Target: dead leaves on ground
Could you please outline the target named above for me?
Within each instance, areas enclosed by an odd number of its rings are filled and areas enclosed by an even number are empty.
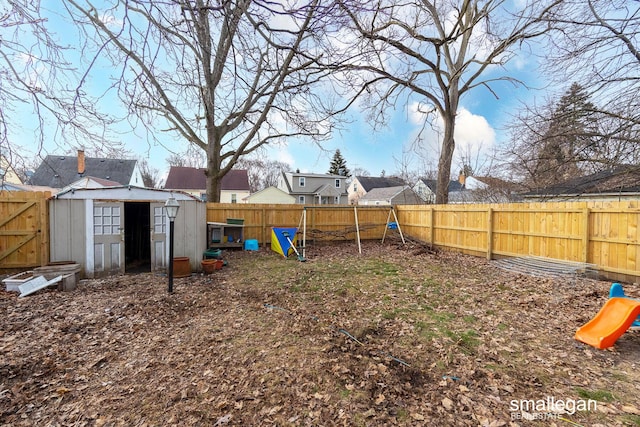
[[[610,351],[595,350],[572,339],[576,328],[593,317],[607,298],[609,283],[588,280],[573,282],[516,275],[501,271],[485,260],[446,252],[426,251],[417,246],[366,242],[360,255],[355,244],[308,247],[306,263],[286,260],[269,251],[226,253],[229,265],[213,275],[176,279],[174,295],[166,294],[166,277],[151,274],[113,277],[82,282],[74,293],[47,291],[23,299],[0,291],[0,305],[5,315],[0,333],[0,423],[11,425],[213,425],[217,426],[276,425],[470,425],[501,426],[527,423],[513,417],[509,402],[514,399],[571,398],[605,395],[597,413],[580,413],[569,418],[576,423],[611,425],[638,422],[640,335],[628,333]]]

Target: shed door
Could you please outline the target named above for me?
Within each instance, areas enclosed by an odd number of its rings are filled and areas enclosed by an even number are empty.
[[[125,264],[124,260],[125,256],[124,245],[124,222],[123,218],[124,210],[124,202],[103,202],[95,201],[93,209],[94,259],[94,271],[98,274],[105,274],[124,273]]]
[[[168,257],[167,252],[167,216],[166,216],[163,203],[150,203],[150,211],[151,225],[150,229],[151,247],[151,270],[154,271],[164,270],[166,269]]]

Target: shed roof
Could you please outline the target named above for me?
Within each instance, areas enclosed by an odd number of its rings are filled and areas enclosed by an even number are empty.
[[[103,200],[142,201],[165,201],[172,196],[178,201],[191,200],[201,202],[198,198],[184,192],[156,189],[132,186],[118,186],[118,187],[69,189],[61,192],[51,197],[54,199],[69,199],[92,200]]]
[[[35,185],[42,185],[57,188],[62,188],[72,183],[85,176],[90,176],[116,182],[122,185],[128,184],[131,180],[137,161],[138,160],[120,159],[98,158],[85,157],[85,171],[82,175],[78,173],[78,156],[66,156],[48,155],[40,164],[30,179],[30,184]]]

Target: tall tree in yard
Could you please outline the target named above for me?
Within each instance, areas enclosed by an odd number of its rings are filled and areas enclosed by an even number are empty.
[[[599,120],[602,142],[599,147],[599,161],[591,164],[610,167],[620,163],[637,164],[640,160],[640,98],[638,94],[640,90],[640,5],[639,1],[617,0],[564,0],[561,12],[554,16],[554,25],[560,29],[553,38],[549,39],[551,44],[546,51],[549,77],[555,82],[563,83],[569,79],[578,82],[593,99],[597,99]]]
[[[475,89],[486,88],[491,95],[497,96],[491,86],[498,81],[520,84],[518,80],[507,73],[500,73],[505,65],[528,40],[545,34],[549,30],[548,17],[562,0],[514,2],[503,0],[468,0],[458,1],[410,0],[378,0],[374,3],[365,0],[339,1],[344,11],[350,19],[349,27],[357,36],[357,44],[351,49],[363,53],[351,66],[351,77],[357,73],[366,78],[358,95],[364,98],[374,121],[384,121],[385,112],[417,98],[427,120],[442,120],[443,128],[438,170],[436,203],[447,203],[450,177],[455,144],[456,117],[462,96]]]
[[[532,190],[539,190],[573,177],[586,175],[626,163],[637,163],[637,152],[631,139],[624,141],[618,136],[608,134],[612,116],[590,101],[589,93],[581,85],[574,83],[565,93],[550,105],[543,108],[530,107],[519,114],[510,125],[512,135],[510,144],[504,151],[503,157],[507,158],[510,168],[514,172],[515,178]]]
[[[181,148],[191,143],[205,152],[207,160],[207,196],[209,201],[219,201],[221,179],[242,157],[269,143],[292,137],[309,137],[321,140],[331,126],[325,122],[328,105],[313,89],[326,75],[326,71],[316,66],[320,51],[314,48],[316,41],[330,26],[320,21],[319,0],[295,2],[273,2],[266,0],[176,0],[169,2],[134,0],[101,3],[98,9],[85,0],[64,0],[65,4],[75,23],[82,26],[87,43],[84,52],[97,52],[96,57],[109,58],[119,71],[112,79],[112,85],[133,115],[148,129],[150,138],[166,146],[165,134],[175,135]]]
[[[328,173],[330,174],[343,176],[350,177],[351,175],[350,171],[347,167],[346,162],[339,149],[337,149],[334,154],[330,166]]]

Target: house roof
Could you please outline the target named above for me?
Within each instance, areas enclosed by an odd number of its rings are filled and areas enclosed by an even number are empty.
[[[347,179],[348,177],[342,175],[328,174],[307,173],[301,172],[283,172],[284,175],[291,175],[291,177],[298,177],[298,176],[314,178],[330,178]]]
[[[555,185],[523,194],[529,196],[543,196],[562,195],[566,196],[608,194],[635,193],[640,193],[640,166],[632,165],[624,165],[605,170],[586,176],[573,178]]]
[[[48,155],[42,162],[31,177],[29,183],[33,185],[48,186],[56,188],[62,188],[72,183],[85,176],[90,176],[116,182],[122,185],[129,184],[138,160],[120,159],[98,158],[85,157],[85,171],[82,175],[78,173],[78,157],[74,156],[66,156]]]
[[[276,193],[273,197],[283,197],[291,200],[295,203],[295,197],[274,186],[270,186],[249,195],[241,199],[249,202],[254,199],[260,198],[263,194]]]
[[[206,169],[202,168],[182,167],[172,166],[169,171],[164,187],[166,189],[201,190],[206,190]],[[250,191],[247,170],[238,170],[232,169],[221,179],[221,190],[229,190]]]
[[[16,184],[5,182],[0,182],[0,190],[13,191],[18,191],[49,192],[54,193],[60,189],[45,186],[37,186],[25,184]]]
[[[399,201],[403,201],[411,203],[421,202],[419,197],[409,186],[403,185],[405,186],[400,186],[380,188],[374,188],[366,194],[360,198],[360,201],[375,200],[382,200],[388,202],[394,202],[394,198],[400,198]]]
[[[324,184],[315,189],[312,193],[315,195],[329,197],[337,197],[343,194],[342,192],[337,189],[333,186],[328,184]]]
[[[403,186],[393,186],[395,187],[373,188],[360,198],[360,200],[389,200],[402,192],[406,188]]]
[[[450,180],[448,189],[449,193],[463,191],[465,187],[459,181],[455,180]],[[430,190],[432,190],[435,194],[437,186],[437,180],[433,179],[419,178]]]
[[[392,177],[377,177],[361,176],[357,176],[356,178],[366,192],[368,192],[376,188],[384,188],[402,186],[406,185],[405,181],[400,178]]]

